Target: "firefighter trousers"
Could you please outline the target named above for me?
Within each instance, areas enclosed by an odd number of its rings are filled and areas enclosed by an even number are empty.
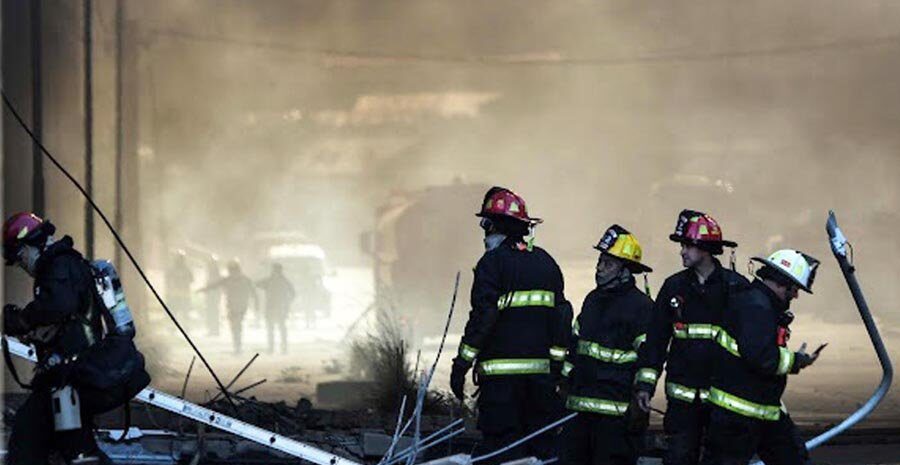
[[[664,431],[666,436],[667,448],[663,458],[663,465],[697,465],[699,462],[703,440],[709,422],[710,406],[698,399],[692,403],[670,398],[667,404],[667,409],[664,419]]]
[[[475,456],[491,453],[560,418],[563,412],[562,404],[556,392],[556,386],[549,374],[536,374],[534,375],[503,375],[482,377],[479,385],[480,393],[477,399],[478,419],[477,425],[484,438],[475,451]],[[551,430],[511,450],[485,461],[486,464],[494,464],[530,456],[542,459],[557,457],[556,438],[557,430]]]
[[[638,458],[641,435],[632,435],[627,432],[627,427],[624,417],[582,412],[576,417],[568,422],[563,429],[562,438],[561,463],[565,465],[635,465]]]
[[[706,455],[703,465],[747,465],[753,458],[754,454],[758,454],[760,459],[767,465],[803,465],[809,461],[807,449],[795,425],[787,413],[783,413],[778,421],[770,421],[748,417],[719,408],[714,408],[711,414],[709,434],[707,440]]]
[[[101,464],[111,463],[107,457],[99,450],[91,427],[92,419],[90,415],[82,413],[82,429],[63,432],[55,432],[50,392],[45,389],[39,389],[32,392],[16,412],[8,444],[9,448],[5,463],[9,465],[49,465],[52,452],[59,453],[67,462],[82,453],[88,456],[98,456]]]

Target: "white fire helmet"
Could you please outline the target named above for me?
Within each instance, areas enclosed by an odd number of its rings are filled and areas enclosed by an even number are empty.
[[[790,249],[782,249],[773,253],[766,258],[754,257],[751,259],[768,266],[781,273],[787,277],[799,287],[808,293],[813,294],[811,290],[820,261],[808,255],[796,250]]]

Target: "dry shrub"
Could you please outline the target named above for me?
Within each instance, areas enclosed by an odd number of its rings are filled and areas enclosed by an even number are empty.
[[[357,338],[350,344],[351,354],[351,366],[356,367],[364,379],[371,382],[371,387],[363,395],[368,406],[380,412],[396,414],[405,395],[407,399],[406,415],[410,414],[415,406],[419,380],[411,358],[409,345],[403,336],[403,331],[391,312],[379,310],[374,329],[368,333]],[[448,414],[452,407],[452,398],[443,393],[430,390],[426,395],[423,407],[423,414]],[[431,367],[419,365],[419,370],[424,371]]]

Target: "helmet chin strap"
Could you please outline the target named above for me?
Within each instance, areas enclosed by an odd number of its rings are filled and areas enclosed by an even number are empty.
[[[535,238],[535,225],[531,224],[528,229],[529,229],[529,234],[526,240],[526,247],[529,252],[533,250]]]

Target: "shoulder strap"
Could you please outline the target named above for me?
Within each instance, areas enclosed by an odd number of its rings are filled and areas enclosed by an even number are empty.
[[[84,263],[88,266],[93,280],[90,287],[90,294],[91,298],[90,307],[99,309],[99,312],[107,332],[111,332],[116,325],[111,313],[104,303],[97,289],[97,281],[100,277],[96,269],[90,261],[86,259],[83,259]],[[92,324],[86,317],[84,317],[86,324]]]

